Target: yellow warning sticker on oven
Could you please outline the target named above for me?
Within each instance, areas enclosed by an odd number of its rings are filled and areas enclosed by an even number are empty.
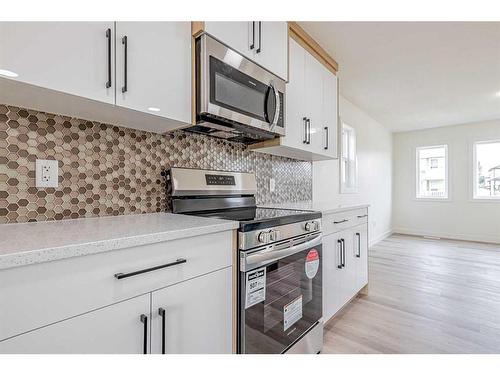
[[[250,307],[265,300],[266,292],[266,266],[246,273],[246,288],[245,309]]]
[[[284,331],[288,330],[290,327],[302,318],[302,295],[301,295],[283,307],[284,321]]]

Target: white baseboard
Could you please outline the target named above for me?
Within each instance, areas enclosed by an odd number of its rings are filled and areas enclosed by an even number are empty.
[[[394,233],[395,232],[391,229],[381,234],[376,237],[371,239],[369,243],[369,247],[373,246],[379,242],[385,239]]]
[[[398,234],[402,234],[418,236],[424,236],[437,237],[445,239],[450,239],[467,241],[480,242],[491,243],[496,244],[500,244],[500,236],[492,236],[478,235],[466,234],[448,233],[442,232],[424,231],[414,230],[406,228],[393,228],[393,233]]]

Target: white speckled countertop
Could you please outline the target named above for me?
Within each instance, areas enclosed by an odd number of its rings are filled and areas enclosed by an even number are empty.
[[[343,212],[356,209],[369,207],[369,204],[347,205],[341,205],[329,202],[303,201],[298,202],[274,203],[268,203],[259,205],[259,207],[273,208],[292,209],[300,210],[319,211],[324,215],[332,214],[339,212]]]
[[[103,217],[29,223],[11,224],[0,224],[0,270],[14,267],[109,251],[212,233],[236,229],[239,225],[237,221],[233,221],[165,213],[145,214]]]

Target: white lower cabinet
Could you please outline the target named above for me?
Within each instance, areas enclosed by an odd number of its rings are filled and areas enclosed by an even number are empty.
[[[324,217],[323,222],[341,223],[345,225],[336,231],[327,225],[323,225],[326,230],[323,239],[323,315],[325,322],[330,319],[364,287],[368,284],[368,238],[367,223],[346,227],[345,223],[355,223],[360,215],[358,211],[341,213],[345,218],[339,219],[339,214]]]
[[[232,311],[231,287],[232,279],[231,267],[229,267],[152,293],[152,353],[159,354],[175,354],[190,353],[197,354],[211,353],[218,354],[231,353],[232,347],[232,336],[231,331]]]
[[[47,354],[59,353],[64,354],[76,353],[87,354],[91,353],[100,354],[111,354],[115,353],[132,354],[141,354],[144,350],[144,322],[141,322],[141,315],[149,316],[150,308],[150,295],[147,294],[65,320],[0,342],[0,353]]]

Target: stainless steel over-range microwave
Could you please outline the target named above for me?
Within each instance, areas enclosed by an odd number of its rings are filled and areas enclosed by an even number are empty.
[[[277,137],[285,134],[285,119],[284,115],[285,95],[285,81],[208,35],[204,34],[196,40],[196,125],[186,129],[192,131],[230,140],[246,143],[252,143]]]

